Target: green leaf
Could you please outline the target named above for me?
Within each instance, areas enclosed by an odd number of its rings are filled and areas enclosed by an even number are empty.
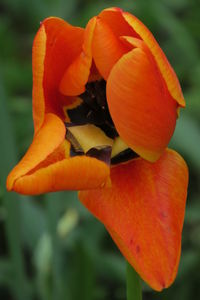
[[[200,169],[200,155],[199,157],[200,149],[200,130],[197,122],[188,115],[184,114],[183,116],[182,113],[177,122],[177,126],[174,135],[170,144],[171,147],[178,150],[182,153],[186,155],[196,168]]]

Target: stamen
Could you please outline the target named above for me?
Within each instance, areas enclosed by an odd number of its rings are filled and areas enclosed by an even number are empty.
[[[88,156],[96,158],[108,164],[109,166],[110,164],[111,155],[112,147],[110,146],[102,146],[100,147],[95,147],[94,149],[94,147],[89,150],[86,154],[86,156]]]
[[[71,151],[71,156],[80,155],[84,154],[84,152],[82,148],[75,137],[73,135],[68,129],[66,135],[67,140],[69,140],[72,146],[72,149],[70,149]]]
[[[94,157],[107,163],[108,164],[116,164],[127,161],[138,156],[138,155],[125,144],[119,136],[109,112],[106,96],[106,81],[103,80],[87,83],[85,92],[79,96],[82,100],[75,108],[67,109],[67,113],[70,119],[71,123],[66,123],[67,131],[66,137],[70,142],[72,146],[71,149],[71,156],[78,155],[85,155]]]
[[[78,149],[82,149],[85,153],[94,147],[105,147],[110,146],[112,149],[113,141],[113,140],[106,135],[101,129],[91,124],[87,124],[85,125],[78,125],[71,126],[67,128],[67,136],[70,140],[71,143]]]

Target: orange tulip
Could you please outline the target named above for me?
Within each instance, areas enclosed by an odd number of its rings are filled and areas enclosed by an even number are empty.
[[[166,57],[150,32],[136,17],[117,8],[103,10],[97,17],[92,18],[84,29],[72,26],[59,18],[47,18],[42,23],[33,43],[33,116],[35,133],[32,144],[20,162],[10,173],[7,180],[7,189],[23,194],[34,195],[61,190],[79,190],[79,197],[82,203],[103,223],[125,257],[145,281],[157,291],[169,286],[176,276],[181,250],[181,235],[184,217],[188,180],[188,170],[186,164],[179,154],[166,148],[174,131],[179,108],[186,106],[178,80]]]

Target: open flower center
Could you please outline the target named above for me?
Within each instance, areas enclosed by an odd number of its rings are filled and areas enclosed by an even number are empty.
[[[66,124],[67,130],[66,138],[71,144],[71,150],[70,152],[71,156],[84,155],[94,157],[107,163],[116,164],[127,161],[138,156],[132,149],[131,150],[128,146],[121,138],[118,133],[113,122],[108,108],[106,96],[106,81],[101,80],[87,83],[85,92],[79,96],[78,104],[75,107],[67,109],[67,114],[71,122]]]

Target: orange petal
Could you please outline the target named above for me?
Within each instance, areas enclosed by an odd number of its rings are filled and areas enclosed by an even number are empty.
[[[57,162],[70,157],[70,153],[71,145],[69,141],[65,139],[64,139],[60,145],[43,160],[32,169],[28,172],[25,174],[28,175],[35,173],[38,170],[42,168],[48,167],[50,165]]]
[[[92,53],[91,49],[92,41],[94,30],[96,23],[96,18],[92,18],[94,19],[91,19],[86,27],[84,37],[83,48],[81,53],[67,69],[61,81],[60,86],[60,92],[64,94],[65,95],[74,96],[79,95],[85,91],[85,84],[87,83],[90,72],[90,70],[92,63]]]
[[[107,78],[113,66],[119,59],[122,55],[128,51],[126,46],[118,39],[107,24],[99,18],[97,18],[96,26],[94,31],[94,35],[92,44],[92,48],[94,61],[98,70],[104,79],[108,79]]]
[[[185,106],[185,102],[179,82],[177,77],[173,69],[167,59],[164,53],[157,42],[152,34],[145,25],[134,16],[129,13],[125,12],[121,12],[124,18],[127,22],[134,30],[143,40],[148,47],[154,57],[154,58],[167,85],[168,89],[171,94],[172,97],[178,102],[180,106],[184,107]]]
[[[134,31],[133,27],[128,24],[124,18],[122,14],[123,11],[121,9],[117,8],[106,8],[108,9],[104,9],[98,16],[103,22],[107,24],[115,35],[115,36],[119,37],[125,35],[130,36],[139,37],[137,33]]]
[[[79,195],[81,201],[106,227],[114,240],[125,257],[145,281],[155,290],[161,290],[169,286],[174,280],[176,275],[180,257],[181,245],[181,235],[184,217],[185,205],[188,181],[188,170],[186,164],[179,154],[171,150],[166,150],[162,156],[156,163],[152,164],[140,158],[125,164],[122,164],[111,169],[111,175],[112,187],[102,189],[80,192]]]
[[[94,158],[89,157],[85,156],[79,156],[75,157],[61,160],[46,167],[41,168],[37,170],[33,173],[22,176],[16,180],[14,184],[12,189],[18,193],[32,195],[36,195],[44,193],[65,190],[78,190],[94,188],[98,188],[105,185],[109,179],[109,174],[110,170],[108,166],[103,162]]]
[[[110,112],[118,132],[125,142],[136,152],[144,158],[150,161],[156,161],[160,156],[169,142],[175,129],[177,113],[177,104],[171,96],[161,75],[154,61],[150,52],[140,48],[136,48],[122,56],[112,69],[107,82],[107,99]]]
[[[32,59],[33,81],[33,87],[32,94],[33,102],[32,100],[34,125],[35,133],[41,127],[44,119],[45,109],[44,91],[43,88],[44,66],[45,55],[46,49],[46,35],[44,26],[41,26],[35,38],[33,44],[32,55]]]
[[[62,143],[65,138],[66,129],[64,123],[56,115],[50,114],[46,114],[45,118],[42,126],[38,132],[34,137],[33,141],[24,157],[22,159],[18,164],[11,172],[8,177],[7,182],[7,189],[12,190],[15,182],[18,178],[26,174],[47,158],[49,154],[55,151],[56,148]]]
[[[52,17],[44,20],[41,24],[41,26],[34,40],[33,47],[33,113],[35,132],[37,132],[42,125],[45,113],[53,112],[62,118],[64,117],[62,107],[60,100],[61,96],[58,89],[61,79],[66,69],[77,56],[81,53],[83,40],[84,30],[78,27],[74,27],[61,19]]]

